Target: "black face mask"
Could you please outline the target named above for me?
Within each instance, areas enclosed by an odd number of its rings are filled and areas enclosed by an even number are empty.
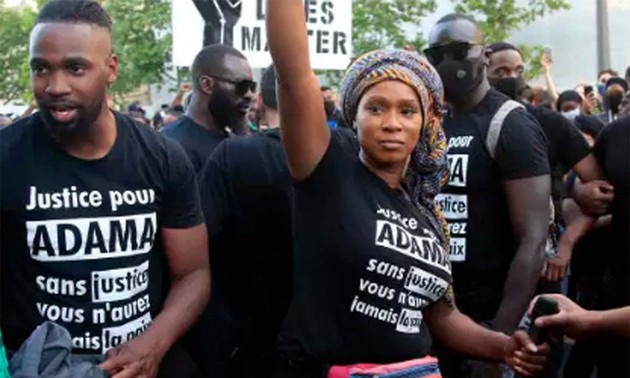
[[[615,92],[607,95],[607,101],[610,109],[612,113],[616,114],[620,111],[620,106],[623,100],[623,93],[619,92]]]
[[[514,100],[519,100],[519,97],[522,93],[526,86],[525,80],[521,77],[516,78],[507,78],[489,79],[490,85],[496,90],[504,94]]]
[[[443,61],[435,67],[441,78],[444,86],[446,99],[455,104],[464,104],[471,92],[479,86],[483,79],[483,75],[484,63],[482,58],[472,60],[470,59],[459,60],[447,59]]]

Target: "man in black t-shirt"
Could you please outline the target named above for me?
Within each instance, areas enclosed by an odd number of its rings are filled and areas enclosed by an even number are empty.
[[[9,351],[15,352],[37,326],[46,321],[53,321],[70,331],[73,353],[108,355],[101,367],[112,375],[154,377],[166,353],[194,322],[207,302],[210,282],[205,229],[193,169],[180,146],[128,117],[108,110],[106,97],[107,89],[118,77],[118,61],[112,50],[110,18],[97,2],[92,0],[53,0],[42,8],[31,34],[30,61],[32,87],[40,112],[0,131],[0,254],[2,308],[0,319],[4,340]],[[165,271],[170,274],[171,288],[167,296],[162,292]]]
[[[193,91],[192,98],[185,115],[173,123],[164,127],[163,134],[176,140],[183,146],[191,160],[196,171],[199,171],[219,143],[228,137],[230,133],[242,135],[247,133],[247,115],[253,99],[257,84],[252,80],[252,71],[246,58],[237,49],[224,45],[211,45],[203,49],[194,60],[191,70]]]
[[[542,107],[535,107],[525,102],[524,107],[540,124],[547,138],[549,163],[552,177],[552,196],[554,204],[555,221],[556,225],[564,225],[560,203],[564,193],[563,177],[571,168],[584,183],[602,177],[602,172],[586,141],[575,124],[562,115]],[[491,85],[496,89],[514,100],[520,100],[520,95],[525,86],[523,75],[525,66],[520,51],[514,46],[508,43],[502,42],[488,46],[492,51],[488,72],[488,77]],[[556,287],[545,285],[549,289],[559,292],[560,288],[558,278],[562,280],[564,273],[559,278],[555,271],[567,269],[565,265],[557,259],[554,252],[557,248],[558,228],[555,226],[547,246],[547,253],[553,257],[547,261],[552,267],[545,272],[547,279],[558,283]],[[592,121],[599,122],[596,118],[592,117]]]
[[[286,155],[280,139],[275,67],[269,66],[261,77],[261,96],[265,121],[270,128],[264,132],[245,137],[230,138],[219,145],[199,174],[202,206],[208,229],[213,277],[213,294],[210,306],[188,337],[187,347],[208,377],[269,377],[274,368],[276,338],[291,298],[292,288],[292,243],[289,195],[292,182],[287,165]],[[342,132],[345,149],[356,155],[359,151],[356,137],[349,129]]]
[[[594,153],[604,172],[604,176],[610,184],[602,181],[595,181],[584,184],[576,184],[572,192],[574,198],[584,212],[594,217],[578,213],[575,222],[580,222],[580,227],[575,238],[580,238],[582,233],[590,229],[594,230],[599,222],[597,217],[608,212],[612,217],[609,231],[603,241],[590,239],[592,247],[583,253],[592,253],[588,258],[599,260],[595,264],[591,263],[587,269],[599,266],[605,271],[604,276],[597,288],[592,310],[607,310],[630,305],[630,290],[628,283],[630,276],[630,241],[628,237],[630,226],[630,159],[628,153],[630,149],[630,115],[618,119],[605,127],[600,134],[594,147]],[[594,340],[578,341],[573,349],[580,351],[579,357],[573,356],[569,361],[565,376],[589,377],[593,366],[586,363],[591,359],[596,360],[598,375],[603,377],[616,376],[628,376],[630,372],[627,357],[630,352],[630,343],[626,340]],[[610,206],[601,206],[611,199]],[[586,242],[587,236],[581,239]]]
[[[475,320],[507,334],[513,333],[534,294],[544,262],[544,250],[550,214],[549,198],[551,185],[546,139],[539,125],[524,108],[499,92],[490,88],[486,73],[490,51],[484,48],[484,37],[476,21],[468,16],[453,14],[444,17],[432,28],[429,38],[429,47],[425,52],[444,82],[446,100],[452,105],[452,114],[445,118],[444,126],[449,142],[449,155],[450,179],[438,199],[449,224],[451,236],[450,257],[453,268],[455,299],[461,311]],[[443,360],[444,375],[457,377],[468,374],[453,360]]]

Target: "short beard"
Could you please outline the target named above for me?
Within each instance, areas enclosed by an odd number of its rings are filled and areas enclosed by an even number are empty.
[[[232,130],[241,128],[240,124],[244,122],[245,115],[242,116],[235,111],[234,105],[229,102],[224,93],[220,91],[214,91],[210,96],[208,103],[208,110],[213,117],[215,121],[216,126],[220,131],[224,131],[227,126]]]
[[[71,142],[79,140],[89,135],[93,129],[95,121],[97,120],[103,108],[103,101],[99,101],[92,109],[81,107],[77,107],[77,115],[76,119],[69,123],[61,123],[55,120],[50,111],[44,107],[40,107],[40,111],[44,122],[55,139],[60,142]]]

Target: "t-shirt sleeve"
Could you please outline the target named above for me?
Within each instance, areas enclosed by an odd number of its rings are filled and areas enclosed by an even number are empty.
[[[547,141],[543,131],[538,122],[523,109],[516,109],[509,114],[504,121],[496,148],[496,160],[502,175],[503,179],[507,180],[533,177],[548,174],[550,173],[547,148]]]
[[[209,236],[214,236],[220,231],[225,220],[230,211],[231,204],[230,197],[229,175],[227,153],[227,142],[220,144],[215,150],[198,175],[198,180],[200,191],[201,205]]]
[[[555,141],[548,141],[555,144],[555,151],[557,151],[558,160],[565,169],[569,169],[586,157],[591,151],[586,141],[575,124],[558,113],[550,112],[549,116],[551,125],[555,132],[554,135]]]
[[[166,191],[164,201],[162,207],[162,215],[161,222],[163,227],[181,229],[193,227],[203,223],[203,216],[201,210],[199,194],[195,173],[190,161],[187,157],[183,149],[178,143],[167,138],[164,138],[167,151],[167,162],[168,166],[166,168],[168,173]]]

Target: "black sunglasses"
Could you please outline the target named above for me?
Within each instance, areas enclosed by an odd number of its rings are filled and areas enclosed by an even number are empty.
[[[441,63],[445,58],[447,56],[451,57],[454,60],[460,61],[465,60],[468,56],[470,50],[474,47],[481,45],[464,42],[460,42],[458,43],[454,43],[443,46],[432,47],[424,50],[424,54],[432,65],[437,65]]]
[[[237,81],[218,76],[214,75],[207,75],[215,79],[235,85],[235,93],[240,96],[245,95],[249,91],[256,92],[257,87],[257,83],[252,80],[245,79]]]

